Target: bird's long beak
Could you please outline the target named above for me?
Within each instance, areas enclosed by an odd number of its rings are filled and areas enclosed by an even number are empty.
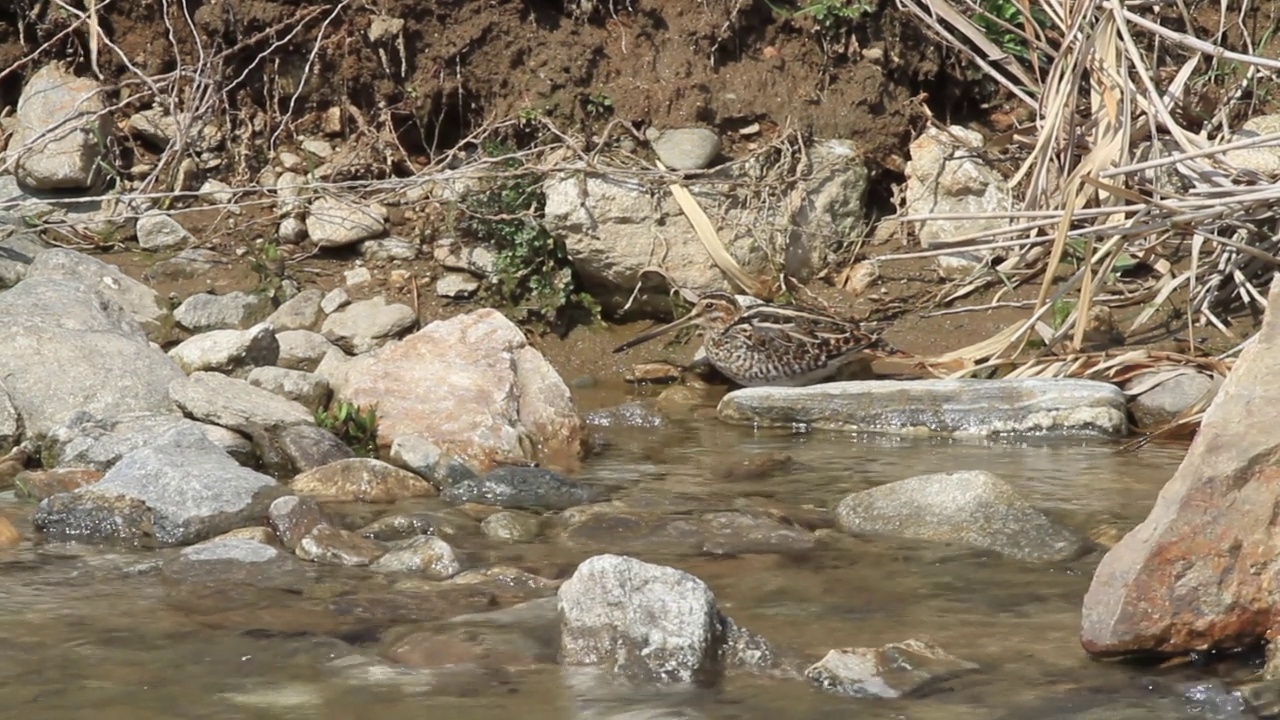
[[[616,347],[612,352],[619,353],[649,341],[665,334],[676,331],[693,324],[700,316],[696,313],[691,313],[671,323],[647,331]]]

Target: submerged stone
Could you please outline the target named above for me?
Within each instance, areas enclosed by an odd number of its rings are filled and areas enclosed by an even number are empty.
[[[941,683],[960,674],[978,669],[976,664],[952,656],[933,644],[913,639],[904,642],[889,644],[879,648],[854,648],[830,651],[823,659],[809,668],[805,674],[810,681],[826,690],[857,697],[901,698],[927,694]]]
[[[718,405],[718,416],[727,422],[767,427],[810,426],[818,428],[866,432],[963,436],[1035,435],[1118,437],[1127,432],[1125,395],[1111,383],[1074,379],[950,379],[901,381],[880,380],[836,382],[797,388],[775,387],[744,388],[727,394]]]
[[[476,503],[507,508],[559,510],[590,503],[603,498],[606,494],[602,488],[578,482],[547,469],[513,466],[503,466],[481,477],[462,481],[448,487],[441,494],[442,498],[454,504]]]

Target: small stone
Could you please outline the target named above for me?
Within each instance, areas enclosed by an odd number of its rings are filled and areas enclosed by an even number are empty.
[[[682,128],[663,132],[653,143],[654,150],[664,165],[673,170],[696,170],[708,167],[720,152],[721,142],[718,134],[711,130],[703,128]]]
[[[391,542],[403,540],[422,535],[436,534],[436,515],[421,512],[391,515],[380,519],[362,528],[358,531],[362,536],[385,542]]]
[[[74,468],[56,468],[49,470],[23,472],[14,478],[17,497],[38,502],[57,494],[73,491],[81,487],[93,484],[102,478],[104,472],[97,470]]]
[[[369,299],[356,302],[330,315],[323,323],[322,334],[345,351],[357,355],[370,352],[385,344],[397,336],[411,329],[417,321],[416,315],[411,307],[401,304],[389,304],[380,295]]]
[[[351,301],[349,294],[344,288],[336,288],[325,295],[321,302],[321,309],[326,315],[330,315],[342,308],[348,305]]]
[[[436,244],[433,249],[433,256],[438,265],[447,270],[453,270],[467,273],[481,277],[492,275],[496,267],[496,258],[491,250],[482,246],[465,246],[453,239],[444,239]]]
[[[319,333],[306,330],[289,330],[275,334],[279,347],[279,355],[277,363],[280,367],[308,372],[316,371],[322,359],[330,352],[341,354],[340,349]]]
[[[315,527],[299,541],[295,553],[301,559],[321,564],[345,566],[369,566],[387,551],[382,544],[346,530],[342,530],[326,524],[322,524]]]
[[[435,291],[438,297],[453,299],[466,299],[474,296],[481,286],[481,281],[469,274],[465,273],[450,272],[443,275],[437,281]]]
[[[531,542],[537,539],[540,528],[540,523],[538,517],[530,514],[511,511],[501,511],[487,517],[481,524],[482,529],[487,537],[504,542],[519,543]]]
[[[224,206],[230,206],[235,200],[235,191],[230,185],[215,179],[208,179],[198,188],[203,203]],[[240,214],[241,208],[233,206],[229,210],[236,214]]]
[[[464,480],[448,487],[441,493],[442,499],[455,504],[476,503],[507,508],[561,510],[590,503],[602,498],[605,493],[601,488],[577,482],[550,470],[530,467],[502,466],[485,475],[472,480]]]
[[[326,135],[335,136],[343,134],[344,130],[344,120],[343,109],[335,104],[327,109],[322,116],[322,130]]]
[[[317,288],[310,288],[302,291],[282,304],[265,321],[272,326],[277,333],[293,330],[307,330],[312,331],[317,330],[322,319],[320,306],[325,294]]]
[[[149,211],[137,220],[136,227],[137,238],[141,249],[154,252],[162,252],[183,249],[195,244],[196,240],[189,231],[167,213],[160,211]]]
[[[360,244],[360,254],[367,261],[410,261],[416,258],[419,251],[419,245],[414,242],[399,238],[392,237],[368,240]]]
[[[810,681],[827,690],[856,697],[896,698],[918,696],[937,690],[939,685],[959,675],[978,669],[978,665],[952,656],[933,644],[913,639],[876,648],[855,648],[831,651],[820,661],[806,670],[805,675]]]
[[[373,278],[371,271],[367,268],[363,267],[359,267],[344,272],[345,285],[348,287],[355,287],[372,282]]]
[[[1200,373],[1187,372],[1177,374],[1144,391],[1131,400],[1129,407],[1140,430],[1150,431],[1162,427],[1175,420],[1180,414],[1201,402],[1220,386],[1221,379]],[[1140,375],[1126,383],[1125,392],[1131,392],[1136,387],[1148,385],[1144,376]]]
[[[130,133],[137,135],[157,148],[162,150],[168,147],[177,136],[178,132],[177,122],[162,107],[152,107],[134,114],[129,118],[127,126]]]
[[[217,329],[244,329],[262,321],[272,312],[271,300],[264,295],[235,291],[222,295],[202,293],[189,297],[175,310],[173,314],[178,323],[190,331],[198,333]]]
[[[371,565],[371,569],[380,571],[421,573],[426,579],[441,581],[451,578],[462,571],[462,566],[451,546],[439,537],[424,535],[409,540],[404,546],[392,549]]]
[[[321,248],[341,247],[379,236],[384,232],[387,215],[386,209],[378,203],[362,203],[329,197],[321,197],[312,202],[307,214],[306,225],[309,237]]]
[[[170,350],[168,354],[187,374],[202,371],[229,372],[240,368],[265,366],[275,364],[279,358],[280,346],[270,325],[263,323],[246,330],[216,330],[191,337]]]
[[[278,154],[280,166],[287,171],[297,173],[305,173],[307,170],[307,165],[303,158],[293,152],[283,151]]]
[[[668,384],[679,380],[681,376],[681,369],[673,364],[665,362],[651,362],[634,365],[624,378],[626,382],[637,384],[645,383],[662,384]]]
[[[301,144],[301,148],[306,152],[320,159],[326,159],[333,155],[334,149],[328,142],[317,139],[306,139]]]
[[[0,548],[10,548],[17,547],[21,541],[21,535],[18,531],[7,518],[0,516]]]
[[[306,181],[302,176],[294,172],[285,172],[280,175],[274,183],[277,193],[277,206],[280,214],[296,218],[296,214],[303,212],[306,206],[303,196],[303,191]],[[303,225],[302,232],[304,238],[306,229]]]
[[[476,473],[459,460],[443,452],[437,445],[426,439],[419,436],[400,436],[392,442],[389,455],[392,462],[413,472],[429,481],[438,488],[444,488],[462,481],[478,478]]]
[[[144,275],[149,281],[176,281],[192,279],[203,276],[218,267],[227,265],[228,261],[216,252],[202,248],[190,248],[180,252],[170,259],[158,262],[146,271]]]
[[[310,470],[299,475],[290,482],[291,490],[300,495],[310,495],[323,502],[352,502],[391,503],[402,499],[436,495],[436,488],[414,474],[381,461],[369,458],[350,458]]]
[[[329,384],[325,379],[312,373],[277,367],[255,367],[246,378],[250,384],[270,391],[280,396],[294,401],[314,411],[326,405],[330,394]]]
[[[307,237],[305,224],[301,219],[291,216],[287,216],[281,220],[277,229],[277,238],[283,243],[289,245],[297,245],[302,243]]]
[[[268,519],[277,536],[286,548],[295,551],[302,539],[318,526],[325,523],[325,519],[317,502],[311,498],[289,495],[275,499],[268,509]]]

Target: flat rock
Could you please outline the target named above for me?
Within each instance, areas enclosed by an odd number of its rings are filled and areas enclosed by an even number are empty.
[[[66,494],[55,495],[38,504],[34,525],[47,535],[71,539],[140,541],[148,539],[161,546],[190,544],[259,521],[280,489],[272,478],[242,467],[196,428],[176,427],[146,446],[124,455],[99,482]]]
[[[215,269],[229,264],[228,259],[214,251],[202,248],[189,248],[178,253],[171,258],[157,262],[144,273],[144,278],[152,282],[163,281],[171,282],[192,279],[203,276]]]
[[[826,690],[855,697],[897,698],[922,696],[941,689],[940,685],[959,675],[977,670],[978,665],[950,655],[932,643],[913,639],[876,648],[851,648],[831,651],[821,660],[809,668],[805,674],[810,681]]]
[[[227,372],[275,364],[279,359],[280,345],[270,324],[262,323],[245,330],[225,329],[206,332],[187,339],[168,351],[168,355],[187,373],[206,371]]]
[[[153,210],[145,213],[137,220],[136,232],[139,245],[144,251],[160,252],[184,249],[196,244],[196,239],[183,225],[166,212]]]
[[[260,539],[233,532],[192,545],[165,562],[161,569],[162,574],[170,581],[199,584],[214,584],[228,590],[233,586],[243,586],[255,588],[292,590],[307,583],[309,579],[303,564],[277,547]]]
[[[712,591],[699,579],[683,571],[617,555],[597,555],[584,561],[558,591],[561,624],[560,659],[565,666],[597,666],[644,681],[673,682],[709,682],[719,677],[718,657],[723,623]]]
[[[295,424],[314,424],[314,417],[304,406],[252,385],[245,381],[210,372],[196,372],[188,377],[175,380],[169,385],[169,391],[174,402],[190,417],[248,434],[260,427],[277,427]]]
[[[116,267],[84,254],[55,247],[39,254],[28,269],[27,279],[43,278],[64,280],[78,283],[113,301],[127,312],[141,327],[148,337],[159,342],[165,341],[171,334],[172,317],[166,305],[152,288],[126,275]]]
[[[105,151],[104,141],[111,136],[111,116],[107,109],[105,88],[93,79],[76,77],[59,63],[46,63],[28,77],[17,103],[16,124],[9,140],[6,160],[15,159],[13,166],[19,182],[29,188],[42,190],[91,188],[101,174],[99,163]]]
[[[173,313],[175,320],[183,327],[195,333],[224,329],[245,329],[265,319],[272,311],[271,301],[266,295],[234,291],[226,294],[200,293],[187,298]]]
[[[322,564],[345,566],[368,566],[382,556],[388,549],[382,544],[349,531],[338,529],[326,524],[322,524],[315,527],[299,541],[295,553],[302,559]]]
[[[1062,561],[1078,556],[1085,548],[1085,540],[1078,534],[1053,522],[1023,499],[1014,488],[987,471],[960,471],[914,477],[848,495],[836,506],[835,513],[838,527],[847,533],[885,535],[952,543],[992,550],[1015,559],[1035,562]]]
[[[327,380],[313,373],[277,367],[255,367],[246,378],[250,384],[267,390],[285,398],[295,401],[313,411],[327,404],[330,393],[330,389]]]
[[[76,282],[47,278],[29,278],[0,295],[0,323],[7,331],[4,352],[0,353],[0,377],[29,437],[42,438],[76,411],[85,410],[98,417],[111,417],[135,412],[178,413],[168,394],[169,383],[184,376],[182,370],[160,350],[150,345],[138,324],[115,301]]]
[[[1110,383],[1075,379],[949,379],[898,381],[883,380],[835,382],[800,388],[770,387],[746,388],[727,393],[718,406],[718,416],[727,422],[768,427],[787,427],[799,424],[820,428],[863,432],[948,435],[953,436],[1046,435],[1117,437],[1128,432],[1124,394]]]
[[[455,272],[447,272],[438,279],[435,286],[435,292],[438,297],[450,299],[466,299],[474,296],[479,290],[481,286],[481,281],[470,274]]]
[[[328,352],[341,352],[339,348],[319,333],[306,330],[288,330],[275,334],[279,347],[279,355],[277,363],[280,367],[308,372],[314,372]]]
[[[321,301],[321,309],[324,314],[329,315],[350,304],[351,300],[350,296],[345,288],[338,287],[325,294]]]
[[[1147,518],[1108,551],[1098,566],[1083,604],[1081,641],[1087,652],[1107,656],[1130,654],[1182,655],[1194,651],[1251,647],[1276,637],[1275,610],[1278,600],[1274,579],[1276,523],[1273,509],[1280,505],[1280,467],[1275,463],[1280,440],[1270,422],[1280,404],[1280,386],[1274,381],[1280,350],[1280,283],[1273,282],[1268,298],[1269,310],[1258,332],[1242,352],[1205,415],[1180,467],[1162,490]]]
[[[382,453],[399,437],[420,436],[479,472],[494,467],[498,458],[530,458],[555,467],[573,467],[582,455],[582,427],[567,386],[539,351],[529,345],[522,331],[496,310],[484,309],[432,323],[402,340],[333,367],[327,375],[336,398],[363,407],[378,407],[378,443]]]
[[[388,503],[407,498],[433,496],[438,492],[432,485],[414,474],[381,461],[369,458],[349,458],[301,473],[290,482],[291,489],[297,494],[311,496],[323,502],[355,502]]]
[[[208,439],[243,465],[251,464],[255,458],[251,443],[242,436],[223,427],[194,421],[175,414],[155,413],[135,413],[119,415],[108,419],[98,418],[85,411],[78,411],[49,433],[42,447],[41,460],[44,467],[60,467],[83,468],[107,471],[126,455],[151,444],[174,429],[186,427],[197,429]]]
[[[530,467],[503,466],[477,478],[459,481],[445,488],[441,494],[442,499],[455,504],[474,503],[507,508],[561,510],[590,503],[603,498],[605,494],[601,488],[577,482],[550,470]]]
[[[321,248],[341,247],[377,237],[385,231],[387,212],[385,208],[377,203],[367,203],[330,197],[321,197],[312,202],[307,212],[306,225],[308,235]]]
[[[293,424],[279,429],[275,434],[275,441],[279,450],[288,461],[293,472],[301,473],[342,460],[355,457],[353,450],[329,431],[314,424]]]
[[[320,305],[325,293],[313,287],[300,292],[296,295],[283,303],[267,318],[266,322],[276,329],[277,333],[281,333],[285,331],[300,330],[314,331],[318,329],[323,318]]]
[[[462,565],[452,547],[444,540],[436,536],[421,535],[407,541],[399,547],[393,548],[371,565],[372,570],[388,572],[415,572],[428,579],[442,581],[453,577],[462,571]]]
[[[426,479],[438,488],[443,488],[467,480],[472,480],[478,477],[474,471],[427,439],[417,436],[400,436],[392,442],[389,453],[390,461]]]
[[[653,143],[653,149],[664,165],[673,170],[696,170],[708,167],[719,153],[721,146],[719,135],[715,131],[705,128],[679,128],[662,132]]]
[[[401,304],[389,304],[380,295],[369,299],[353,303],[335,312],[324,320],[321,332],[329,340],[347,352],[357,355],[373,351],[411,328],[417,319],[412,308]]]

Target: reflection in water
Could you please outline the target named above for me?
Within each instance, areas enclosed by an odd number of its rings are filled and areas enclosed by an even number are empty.
[[[1200,717],[1177,692],[1145,682],[1140,672],[1089,661],[1078,647],[1079,604],[1098,554],[1065,563],[1028,565],[967,549],[882,538],[855,538],[824,530],[821,549],[801,556],[685,557],[643,556],[690,570],[710,583],[727,614],[786,648],[815,659],[831,648],[926,638],[983,669],[926,698],[907,701],[862,701],[828,695],[795,681],[736,676],[714,690],[635,688],[583,671],[546,667],[503,673],[461,674],[400,668],[375,658],[376,646],[354,647],[329,637],[280,634],[255,636],[200,625],[169,601],[153,555],[67,546],[0,552],[0,706],[27,720],[89,716],[97,718],[417,718],[440,714],[461,720],[528,718],[701,718],[714,719],[833,718],[992,719]],[[848,493],[922,473],[967,469],[989,469],[1019,489],[1027,500],[1083,531],[1103,521],[1130,526],[1142,519],[1185,448],[1151,446],[1135,454],[1121,454],[1111,444],[1074,441],[1036,443],[939,441],[818,432],[799,434],[728,427],[714,421],[604,430],[605,447],[588,465],[583,476],[617,486],[620,502],[695,511],[751,497],[790,507],[830,508]],[[716,468],[756,452],[786,452],[794,462],[774,475],[727,477]],[[29,529],[30,508],[11,498],[0,500],[0,512]],[[551,540],[519,550],[526,559],[566,557]]]

